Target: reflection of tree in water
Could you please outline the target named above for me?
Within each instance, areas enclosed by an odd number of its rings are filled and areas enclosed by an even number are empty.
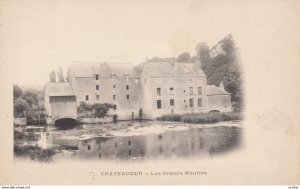
[[[114,159],[115,158],[125,159],[132,158],[153,158],[161,156],[162,157],[171,157],[173,156],[182,157],[202,155],[217,155],[229,151],[239,145],[240,129],[227,127],[217,127],[219,128],[192,129],[185,131],[172,131],[157,135],[144,136],[132,136],[108,138],[105,137],[83,141],[81,146],[85,150],[79,150],[79,153],[83,153],[85,158],[93,156],[101,159],[110,158]]]

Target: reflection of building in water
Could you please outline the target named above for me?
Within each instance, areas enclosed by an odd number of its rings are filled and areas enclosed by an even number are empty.
[[[98,62],[93,63],[85,62],[80,62],[70,67],[70,77],[68,83],[49,83],[46,85],[45,106],[48,112],[48,116],[54,119],[64,118],[68,117],[76,119],[76,102],[78,106],[82,101],[88,104],[103,103],[111,103],[115,107],[109,112],[113,115],[115,115],[120,119],[127,119],[143,117],[144,118],[155,118],[165,114],[177,114],[207,112],[215,110],[225,112],[231,111],[231,95],[221,87],[207,85],[207,78],[199,63],[158,62],[147,62],[135,67],[130,64],[122,64]]]
[[[131,158],[134,159],[139,158],[143,159],[159,157],[170,157],[177,156],[175,157],[197,156],[208,156],[208,155],[226,151],[234,147],[238,143],[239,137],[238,131],[228,128],[218,128],[221,132],[214,132],[203,129],[194,129],[183,131],[169,131],[158,135],[156,134],[141,136],[137,136],[103,137],[79,141],[79,154],[81,157],[105,159],[112,159],[116,158],[125,159]]]
[[[28,140],[27,143],[29,145],[35,145],[39,147],[44,149],[51,148],[53,145],[52,141],[52,137],[49,132],[46,132],[46,128],[44,127],[33,126],[29,126],[25,128],[25,135]],[[36,142],[33,142],[34,141]],[[34,143],[36,144],[33,144]]]

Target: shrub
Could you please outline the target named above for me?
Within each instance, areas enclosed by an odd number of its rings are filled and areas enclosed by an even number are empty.
[[[14,155],[18,157],[28,157],[32,160],[40,161],[42,162],[46,162],[51,161],[54,154],[55,154],[54,150],[50,149],[41,149],[40,147],[34,146],[14,146]]]
[[[240,120],[241,118],[240,113],[234,112],[221,113],[219,112],[210,112],[206,113],[201,113],[185,114],[181,115],[177,114],[170,114],[164,115],[158,118],[157,119],[161,121],[172,121],[176,122],[193,123],[215,123],[223,121],[225,121]]]
[[[241,118],[241,114],[236,112],[227,112],[225,113],[221,113],[223,120],[223,121],[227,121],[240,120]]]
[[[182,115],[176,114],[166,114],[168,115],[164,115],[156,119],[163,121],[168,121],[181,122],[181,119]]]
[[[187,114],[183,115],[181,121],[187,123],[214,123],[222,121],[222,117],[220,113],[200,113],[198,114]]]

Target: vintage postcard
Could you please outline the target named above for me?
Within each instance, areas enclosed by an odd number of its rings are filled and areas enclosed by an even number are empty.
[[[276,184],[295,185],[300,184],[300,128],[300,87],[300,3],[296,1],[239,1],[235,0],[221,1],[140,1],[128,0],[122,1],[82,0],[74,1],[0,0],[0,83],[1,93],[0,104],[1,110],[0,155],[0,185],[22,184],[39,185],[66,184],[70,185],[131,184],[176,184],[223,185]]]

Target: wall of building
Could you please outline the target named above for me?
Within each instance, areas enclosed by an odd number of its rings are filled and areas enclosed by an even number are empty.
[[[143,104],[142,106],[145,111],[145,116],[155,118],[165,114],[169,114],[173,113],[176,114],[191,113],[204,112],[206,108],[206,93],[205,89],[206,83],[206,77],[176,78],[152,78],[148,77],[148,83],[144,84],[142,88],[143,100]],[[161,107],[159,110],[157,107],[157,100],[161,100]],[[191,95],[189,92],[189,87],[193,87],[193,92]],[[190,99],[193,99],[193,107],[191,107],[189,103]],[[172,107],[169,99],[174,99],[174,104]],[[198,87],[201,87],[201,94],[198,94]],[[198,106],[198,99],[201,99],[201,106]],[[160,88],[160,95],[157,94],[157,88]],[[173,91],[169,89],[173,87]]]
[[[79,106],[80,102],[86,102],[87,104],[104,103],[110,103],[116,106],[116,110],[111,113],[118,114],[118,119],[131,119],[132,111],[136,117],[137,116],[140,108],[140,78],[115,77],[101,77],[101,75],[97,81],[95,77],[88,77],[80,78],[82,77],[75,78],[75,82],[73,82],[73,89],[77,98],[77,103]],[[86,95],[88,95],[88,100],[86,100]],[[99,86],[97,90],[97,85]],[[99,96],[97,99],[97,94]],[[126,98],[128,94],[128,99]]]
[[[72,118],[77,119],[77,110],[76,97],[74,96],[57,96],[59,97],[54,96],[52,97],[50,97],[51,113],[49,116],[53,116],[52,117],[53,120],[63,118]]]
[[[229,95],[210,95],[212,96],[207,96],[207,111],[211,111],[216,110],[222,112],[230,112],[231,110],[231,96]]]

